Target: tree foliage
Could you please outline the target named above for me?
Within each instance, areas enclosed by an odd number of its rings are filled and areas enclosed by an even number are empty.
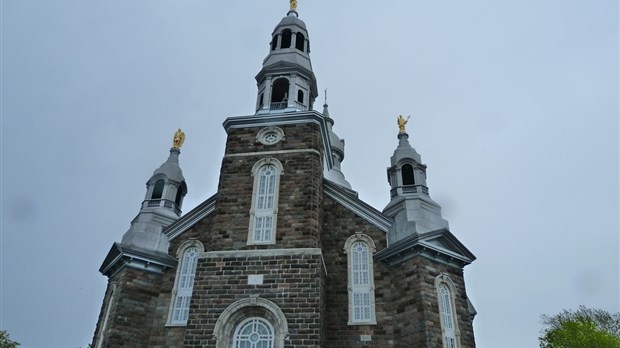
[[[546,327],[541,333],[539,339],[541,348],[620,348],[620,313],[611,313],[598,309],[592,309],[580,306],[578,310],[572,311],[566,310],[553,316],[542,315],[542,322]]]
[[[10,339],[8,332],[4,330],[0,330],[0,348],[15,348],[21,344],[17,342]]]

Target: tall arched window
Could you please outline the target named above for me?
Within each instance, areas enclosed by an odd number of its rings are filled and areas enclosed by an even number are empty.
[[[345,251],[348,255],[348,281],[349,303],[349,325],[357,325],[376,324],[375,313],[374,284],[372,254],[376,249],[374,243],[370,237],[360,233],[356,234],[348,238],[345,244]]]
[[[278,36],[280,35],[274,35],[272,39],[271,46],[271,50],[275,50],[277,48]]]
[[[169,317],[169,324],[174,325],[184,325],[187,323],[195,276],[198,258],[200,254],[204,249],[201,243],[194,240],[190,240],[182,245],[178,250],[179,260],[173,293],[172,305]]]
[[[271,94],[271,102],[270,109],[285,109],[287,106],[287,98],[289,87],[289,83],[288,79],[284,78],[278,78],[273,82]]]
[[[258,317],[251,317],[241,322],[237,327],[235,331],[233,346],[235,348],[274,348],[274,330],[270,323],[262,318]]]
[[[459,337],[459,333],[456,316],[454,299],[455,289],[454,285],[447,275],[441,274],[436,280],[435,285],[437,290],[438,298],[439,310],[442,333],[444,348],[456,348],[460,347]]]
[[[290,48],[292,39],[292,32],[289,30],[285,30],[282,32],[281,39],[281,48]]]
[[[151,199],[161,199],[162,195],[163,195],[163,191],[165,183],[163,179],[158,179],[155,183],[151,197]]]
[[[260,159],[255,165],[251,173],[255,176],[254,185],[252,206],[250,214],[250,227],[248,239],[248,244],[271,244],[275,243],[275,235],[277,219],[277,208],[279,185],[279,178],[282,171],[282,166],[280,162],[273,158]]]
[[[305,103],[304,102],[304,92],[302,90],[298,90],[297,95],[297,102],[301,104]]]
[[[304,50],[305,42],[305,38],[303,34],[299,32],[296,35],[296,44],[295,42],[296,49],[297,49],[303,52]]]
[[[402,180],[402,184],[405,185],[414,185],[415,183],[413,166],[410,164],[404,164],[401,168]]]
[[[175,203],[180,210],[182,202],[184,196],[187,192],[187,187],[185,182],[183,181],[178,187],[175,199]]]

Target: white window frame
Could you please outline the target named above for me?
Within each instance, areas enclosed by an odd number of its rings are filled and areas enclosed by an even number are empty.
[[[189,315],[189,307],[191,300],[196,272],[197,262],[204,252],[204,247],[202,243],[194,239],[183,242],[177,251],[177,256],[178,262],[176,275],[171,300],[167,324],[167,326],[186,326]],[[196,253],[194,257],[188,260],[186,257],[189,252]],[[192,262],[191,266],[188,262]],[[179,318],[177,314],[181,315]]]
[[[274,329],[269,321],[261,317],[254,316],[245,319],[237,325],[234,335],[233,344],[233,348],[240,348],[242,343],[250,343],[250,348],[256,348],[258,343],[267,343],[267,348],[274,348],[275,338]],[[256,331],[256,326],[261,326],[267,329],[268,333],[266,334],[261,334]],[[248,335],[241,334],[242,330],[245,330],[249,325],[253,326],[253,331]],[[252,342],[253,337],[259,340],[256,342]],[[265,347],[262,344],[261,347]]]
[[[280,308],[275,303],[252,294],[250,297],[238,300],[230,305],[222,312],[217,321],[213,330],[213,337],[216,341],[215,348],[230,348],[234,340],[237,327],[240,322],[246,318],[253,317],[259,317],[267,321],[272,325],[274,337],[274,343],[273,348],[285,348],[285,342],[289,337],[288,325],[286,317]]]
[[[283,166],[277,159],[269,157],[270,158],[264,158],[255,163],[251,173],[254,178],[248,237],[247,245],[266,244],[275,244],[276,237],[279,193],[280,176],[283,174]],[[267,183],[263,181],[262,171],[268,167],[274,170],[273,182]],[[272,190],[269,190],[269,185],[266,187],[267,193],[260,184],[271,184]],[[264,227],[264,222],[269,222],[270,227]],[[263,205],[267,202],[266,207]]]
[[[375,303],[375,293],[374,274],[373,255],[376,251],[376,247],[374,241],[366,235],[359,232],[354,235],[349,237],[345,242],[344,251],[347,255],[348,281],[347,287],[348,291],[348,310],[349,314],[348,325],[371,325],[376,324]],[[354,267],[357,263],[355,259],[356,253],[352,248],[362,246],[366,248],[366,260],[356,260],[364,263],[358,267]],[[362,317],[356,316],[356,309],[361,313],[366,309],[370,312]],[[366,303],[360,303],[365,297],[367,298]]]
[[[447,274],[440,274],[435,280],[435,286],[437,293],[438,304],[442,336],[443,348],[460,348],[460,331],[458,325],[455,302],[456,288],[453,282]]]

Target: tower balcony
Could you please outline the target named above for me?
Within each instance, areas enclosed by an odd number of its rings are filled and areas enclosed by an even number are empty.
[[[142,209],[149,208],[165,208],[173,211],[177,216],[181,216],[181,211],[180,209],[174,201],[165,199],[149,199],[151,200],[147,200],[143,201],[142,205]]]
[[[399,186],[391,189],[390,191],[391,197],[394,197],[398,195],[420,194],[424,194],[428,195],[429,193],[428,187],[427,187],[423,185],[402,185],[404,186]]]
[[[256,112],[257,115],[266,114],[289,113],[291,112],[308,111],[309,107],[297,101],[282,101],[280,102],[274,102],[267,104],[259,106],[258,110]]]

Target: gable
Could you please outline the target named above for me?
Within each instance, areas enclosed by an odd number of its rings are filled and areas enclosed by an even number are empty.
[[[393,220],[371,206],[359,199],[355,193],[328,180],[323,180],[324,186],[324,194],[355,214],[386,233],[393,222]]]

